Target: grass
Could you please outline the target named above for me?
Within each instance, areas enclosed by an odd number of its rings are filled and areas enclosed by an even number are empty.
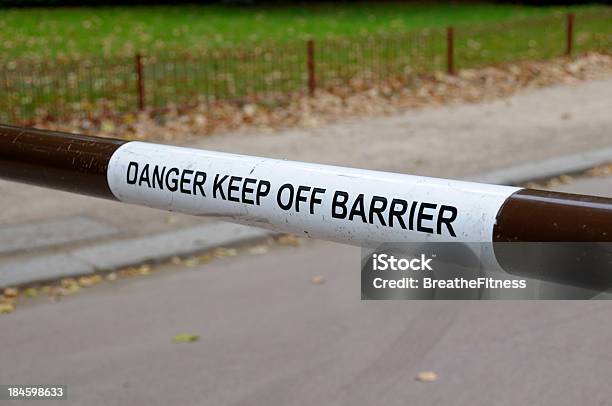
[[[0,10],[0,60],[31,58],[39,59],[57,56],[73,58],[97,55],[107,56],[132,55],[136,52],[153,53],[173,51],[197,51],[215,46],[257,41],[284,42],[312,37],[318,39],[388,32],[403,32],[423,28],[445,27],[450,24],[467,26],[475,24],[493,23],[513,18],[553,15],[570,11],[599,11],[606,7],[592,5],[568,7],[531,7],[508,5],[475,4],[470,6],[453,4],[432,5],[380,3],[360,3],[281,7],[241,7],[194,5],[141,7],[75,8],[45,8]]]
[[[77,114],[94,114],[136,110],[138,85],[134,57],[136,51],[145,54],[143,69],[146,107],[160,107],[224,100],[265,99],[276,104],[292,92],[305,92],[307,80],[305,39],[314,38],[317,82],[318,87],[331,87],[356,77],[369,81],[397,78],[404,80],[412,74],[444,70],[446,62],[446,25],[455,25],[455,67],[459,69],[527,59],[545,59],[562,55],[565,49],[565,12],[576,12],[574,52],[593,50],[608,51],[612,50],[612,8],[600,6],[562,7],[531,7],[492,5],[436,5],[368,4],[302,7],[245,8],[213,6],[29,9],[0,10],[0,111],[0,121],[18,122],[48,115],[55,117]]]

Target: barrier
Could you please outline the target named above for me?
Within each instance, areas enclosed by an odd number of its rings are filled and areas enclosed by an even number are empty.
[[[0,178],[134,204],[201,216],[212,216],[223,220],[365,247],[381,248],[387,244],[417,243],[436,248],[450,265],[460,265],[470,250],[480,261],[473,271],[500,270],[510,275],[548,281],[589,290],[589,295],[612,288],[612,245],[606,243],[612,242],[612,199],[607,198],[475,183],[255,157],[132,141],[125,141],[0,125]],[[442,253],[440,243],[458,242]]]
[[[371,245],[386,242],[443,241],[515,242],[610,242],[612,238],[612,199],[441,179],[237,155],[133,141],[125,141],[0,125],[0,178],[194,215],[211,216],[230,221],[355,245]]]

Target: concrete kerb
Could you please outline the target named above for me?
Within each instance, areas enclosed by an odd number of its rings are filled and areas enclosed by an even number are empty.
[[[484,183],[511,185],[519,185],[534,181],[538,181],[555,177],[559,175],[580,173],[593,167],[605,164],[612,162],[612,148],[603,149],[563,156],[542,161],[517,166],[489,172],[480,175],[470,176],[467,180]]]
[[[223,247],[233,247],[263,241],[277,234],[271,231],[227,223],[218,223],[177,230],[150,236],[104,242],[88,246],[70,249],[64,252],[17,259],[0,264],[0,288],[11,286],[34,284],[62,278],[82,276],[98,272],[112,271],[118,269],[148,263],[159,263],[176,256],[183,257]]]

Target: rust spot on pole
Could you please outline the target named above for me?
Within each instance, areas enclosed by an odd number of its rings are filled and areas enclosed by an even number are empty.
[[[143,60],[142,56],[139,52],[135,57],[135,68],[137,83],[138,107],[139,110],[143,110],[145,106],[145,94],[144,79],[143,64]]]
[[[108,185],[106,173],[109,161],[113,153],[125,142],[120,140],[96,138],[65,133],[0,125],[0,178],[21,182],[104,198],[115,199]]]
[[[455,75],[454,62],[454,28],[450,25],[447,29],[447,73],[451,75]]]
[[[308,81],[308,89],[310,97],[314,96],[315,91],[316,87],[315,64],[315,55],[314,40],[310,39],[307,43],[307,59]]]
[[[567,14],[566,23],[566,54],[567,56],[571,56],[573,48],[573,38],[574,24],[574,20],[575,16],[574,13],[569,13]]]

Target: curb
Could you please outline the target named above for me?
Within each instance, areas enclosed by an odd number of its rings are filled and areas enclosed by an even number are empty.
[[[101,243],[91,246],[76,248],[61,253],[42,255],[0,263],[0,288],[48,281],[68,277],[82,276],[101,271],[108,271],[149,262],[161,262],[176,256],[185,256],[217,248],[238,245],[265,239],[279,234],[271,231],[228,223],[220,223],[189,228],[150,236]]]
[[[518,185],[533,181],[537,181],[550,178],[564,174],[570,174],[582,172],[596,166],[612,162],[612,148],[591,151],[554,158],[534,163],[530,163],[509,168],[488,172],[484,174],[470,177],[466,180],[477,182],[510,185]]]
[[[263,240],[281,233],[230,223],[216,223],[143,237],[106,242],[84,247],[75,248],[62,253],[48,254],[0,263],[0,288],[43,282],[68,277],[82,276],[101,271],[108,271],[149,262],[155,263],[164,261],[174,256],[186,256],[216,248],[232,246]],[[465,180],[484,183],[516,185],[570,173],[580,172],[601,164],[612,162],[612,148],[553,158],[542,162],[527,164],[463,178]]]

